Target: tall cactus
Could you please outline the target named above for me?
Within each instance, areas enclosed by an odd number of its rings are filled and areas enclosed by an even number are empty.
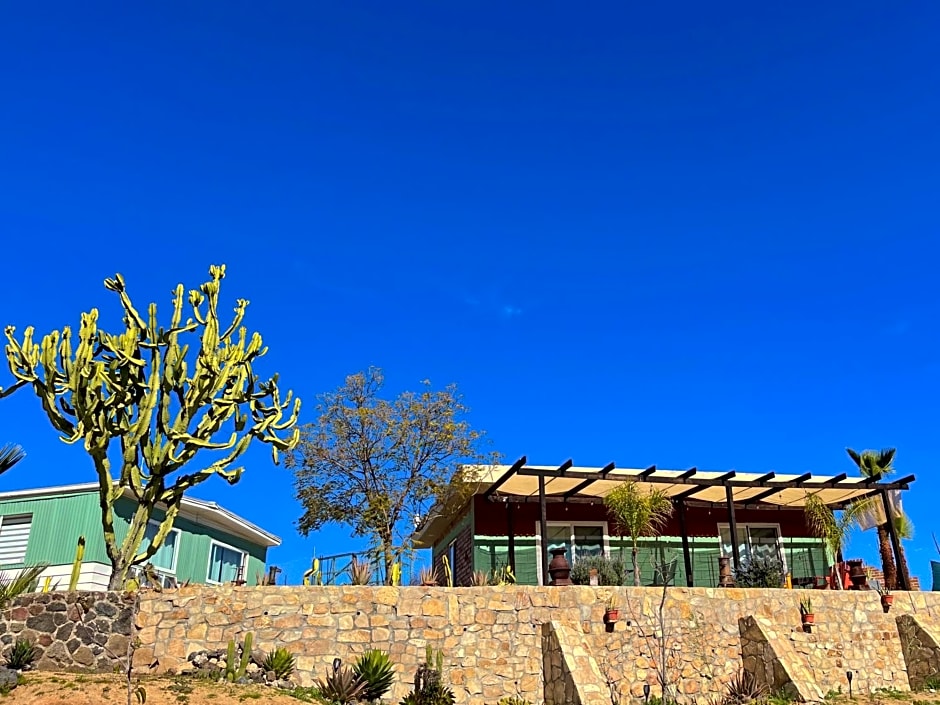
[[[97,308],[82,314],[76,345],[70,326],[46,335],[38,345],[34,340],[34,328],[28,326],[19,340],[12,325],[6,328],[6,360],[16,382],[0,392],[0,399],[25,386],[31,386],[56,430],[67,444],[81,441],[97,469],[105,543],[112,564],[111,589],[123,588],[131,567],[149,561],[168,536],[186,491],[216,474],[234,485],[244,469],[233,466],[254,439],[271,445],[275,464],[280,452],[292,450],[299,440],[296,423],[301,403],[288,392],[282,400],[277,375],[266,381],[253,374],[253,363],[267,352],[258,333],[248,334],[242,322],[249,301],[237,299],[232,321],[223,329],[218,313],[220,288],[226,266],[210,266],[210,279],[187,296],[194,317],[183,322],[184,290],[182,283],[175,288],[169,328],[158,326],[156,303],[150,304],[146,321],[132,303],[120,274],[104,281],[106,288],[118,295],[123,312],[124,332],[113,334],[99,328]],[[136,504],[125,539],[118,544],[114,528],[114,506],[127,492]],[[151,544],[142,547],[147,525],[158,504],[166,506]],[[187,471],[199,451],[214,454],[200,470]],[[194,346],[182,341],[192,335]]]

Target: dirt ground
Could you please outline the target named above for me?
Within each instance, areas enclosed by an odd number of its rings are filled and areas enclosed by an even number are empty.
[[[75,674],[25,673],[25,681],[4,697],[0,696],[1,705],[127,705],[127,683],[121,676],[105,674]],[[146,705],[252,705],[252,703],[278,705],[301,705],[301,700],[263,686],[242,686],[214,683],[202,680],[166,677],[162,678],[141,679],[140,685],[146,690]],[[137,699],[132,697],[132,705],[138,705]]]
[[[26,673],[24,682],[5,696],[0,696],[0,705],[127,705],[127,682],[119,675],[99,674]],[[139,682],[146,690],[146,705],[268,705],[299,705],[304,701],[310,702],[309,697],[298,698],[261,686],[240,686],[179,677],[155,677],[143,679]],[[940,705],[940,692],[906,693],[886,691],[873,696],[864,694],[851,699],[844,695],[827,698],[827,705],[899,705],[904,702],[919,705]],[[137,699],[132,697],[132,705],[139,705]],[[768,705],[774,705],[775,700],[771,699]]]

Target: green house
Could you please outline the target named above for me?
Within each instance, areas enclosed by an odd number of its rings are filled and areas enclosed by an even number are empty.
[[[447,574],[444,557],[455,585],[469,585],[475,570],[489,573],[511,567],[518,584],[550,584],[549,563],[557,553],[573,564],[586,557],[602,555],[632,564],[631,540],[622,536],[604,504],[604,496],[623,482],[636,482],[640,488],[661,490],[673,501],[674,513],[659,536],[638,539],[640,584],[655,585],[667,575],[671,585],[718,586],[724,571],[735,569],[752,557],[764,555],[777,558],[795,585],[823,585],[836,557],[830,555],[824,542],[808,528],[804,508],[808,495],[814,494],[835,511],[863,498],[873,498],[878,506],[890,495],[898,496],[914,479],[912,475],[889,483],[863,477],[804,475],[784,475],[709,471],[618,468],[612,463],[602,468],[574,467],[570,461],[559,467],[527,465],[524,457],[512,465],[497,465],[474,468],[478,483],[472,496],[462,493],[447,505],[433,507],[412,536],[416,548],[429,548],[439,576]]]
[[[47,583],[51,589],[68,587],[79,536],[84,536],[86,543],[78,589],[102,590],[107,588],[112,566],[107,557],[102,526],[97,482],[67,486],[0,492],[0,573],[8,573],[27,566],[43,564],[48,566],[40,578],[40,587]],[[237,581],[254,584],[265,574],[267,549],[280,544],[280,539],[213,502],[185,497],[169,537],[149,562],[159,582],[165,586],[183,582],[219,584]],[[120,542],[126,534],[136,502],[128,494],[117,503],[115,510],[115,531]],[[154,521],[148,528],[147,540],[156,534],[157,525]]]

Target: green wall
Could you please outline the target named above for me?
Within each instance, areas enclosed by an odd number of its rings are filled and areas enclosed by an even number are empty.
[[[173,527],[180,530],[179,545],[176,570],[176,577],[179,582],[188,581],[202,583],[206,581],[211,541],[215,540],[247,552],[249,556],[245,578],[249,585],[257,584],[257,577],[265,574],[266,548],[254,545],[243,539],[214,528],[200,525],[178,516]],[[132,515],[136,506],[132,499],[122,498],[115,507],[115,531],[118,541],[122,540],[127,533]],[[163,512],[156,510],[152,520],[161,521],[164,516]]]
[[[96,562],[109,565],[101,523],[98,491],[79,493],[36,498],[10,499],[0,501],[0,516],[9,515],[32,514],[32,522],[25,560],[26,565],[45,563],[52,565],[73,563],[78,536],[84,535],[86,539],[84,562]],[[256,584],[257,576],[265,574],[266,549],[217,529],[198,525],[184,518],[178,518],[173,526],[181,531],[176,574],[178,581],[206,582],[210,545],[212,539],[249,553],[246,579],[249,584]],[[125,536],[136,504],[130,499],[122,498],[115,507],[115,533],[119,543]],[[154,520],[161,520],[164,515],[159,511],[154,514]]]
[[[638,559],[642,585],[653,585],[655,566],[675,560],[677,565],[673,585],[687,585],[681,537],[658,537],[639,540],[638,545]],[[823,575],[829,562],[823,544],[818,538],[783,538],[781,542],[786,558],[787,568],[795,578]],[[689,539],[694,584],[701,587],[716,586],[718,581],[718,558],[720,554],[717,536],[711,537],[697,537]],[[504,536],[474,536],[474,569],[488,572],[508,564],[508,538]],[[515,543],[516,583],[527,585],[537,585],[538,555],[535,537],[517,537]],[[613,558],[622,558],[631,568],[632,557],[630,540],[611,535],[609,539],[609,555]]]
[[[32,514],[32,522],[25,560],[25,564],[30,565],[39,563],[58,564],[73,563],[78,537],[83,534],[86,538],[85,561],[109,564],[101,527],[100,509],[97,491],[38,498],[10,499],[0,501],[0,515]]]

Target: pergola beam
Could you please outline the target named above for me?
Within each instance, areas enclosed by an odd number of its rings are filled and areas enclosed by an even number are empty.
[[[597,481],[593,479],[589,479],[582,482],[564,494],[564,498],[567,499],[575,496],[582,490]],[[611,462],[601,469],[599,473],[603,480],[615,467],[615,462]]]
[[[484,494],[488,499],[492,497],[496,491],[521,469],[525,466],[527,460],[526,456],[521,456],[494,484],[490,486]]]

